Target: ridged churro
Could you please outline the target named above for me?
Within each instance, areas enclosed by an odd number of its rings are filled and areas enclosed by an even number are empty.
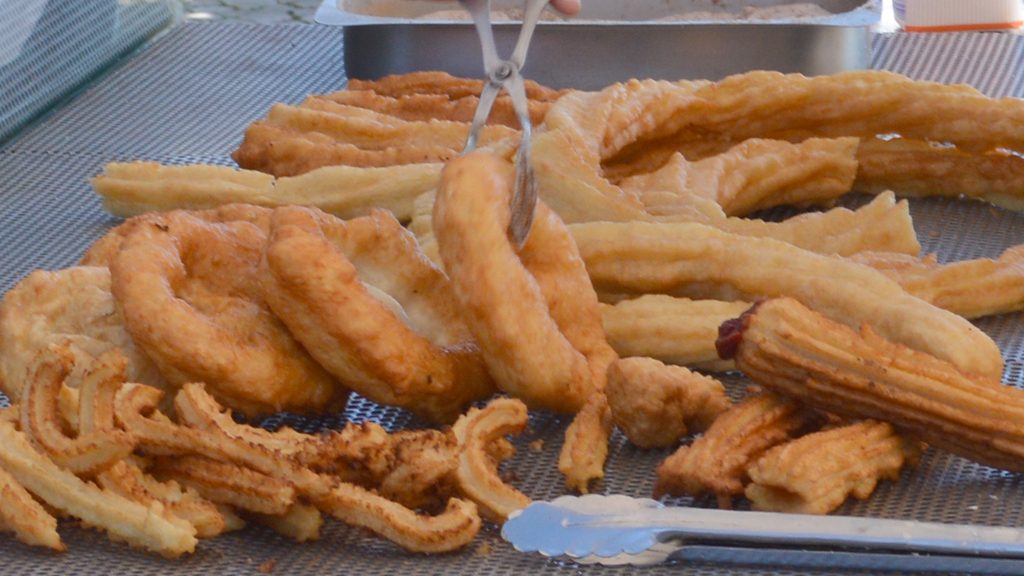
[[[723,357],[735,357],[737,367],[759,385],[822,410],[851,418],[869,418],[885,421],[935,447],[944,449],[980,463],[1012,471],[1024,471],[1024,391],[1002,384],[996,379],[965,374],[951,363],[883,338],[867,323],[858,331],[833,321],[790,298],[767,300],[736,320],[724,325],[718,348]]]
[[[752,301],[758,298],[785,296],[795,298],[850,327],[869,322],[877,332],[895,341],[955,363],[962,370],[997,380],[1002,376],[1003,362],[999,349],[990,338],[966,320],[910,295],[893,280],[868,267],[838,258],[821,255],[775,240],[734,235],[700,224],[663,224],[635,222],[574,224],[570,227],[597,291],[626,294],[660,293],[686,297]]]
[[[685,495],[698,496],[709,492],[717,495],[720,507],[730,508],[732,497],[743,494],[747,466],[767,450],[792,438],[800,431],[816,423],[817,419],[813,413],[793,401],[773,393],[761,393],[749,397],[728,409],[717,418],[707,431],[690,445],[681,447],[658,466],[654,494],[656,498],[666,495],[680,496]]]
[[[745,488],[745,494],[756,510],[809,514],[826,514],[836,509],[850,496],[863,500],[868,498],[882,479],[896,480],[904,466],[916,464],[921,452],[921,443],[901,437],[887,422],[863,421],[810,434],[770,449],[746,470],[752,482]]]

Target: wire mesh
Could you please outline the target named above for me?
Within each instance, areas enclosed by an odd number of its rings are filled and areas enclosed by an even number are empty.
[[[264,114],[272,101],[298,101],[306,94],[334,89],[344,84],[340,32],[335,29],[300,26],[265,27],[234,24],[194,24],[180,27],[0,151],[0,292],[5,291],[34,268],[54,269],[74,264],[86,247],[117,221],[103,212],[87,181],[109,160],[139,158],[171,163],[209,162],[227,165],[247,123]],[[337,572],[367,574],[457,574],[588,573],[605,571],[599,567],[582,567],[514,552],[489,525],[475,544],[463,552],[436,557],[409,554],[392,545],[336,522],[329,522],[320,542],[297,545],[258,525],[200,544],[197,554],[172,563],[109,541],[105,536],[64,521],[61,530],[70,551],[62,556],[27,548],[8,536],[0,537],[5,574],[251,574],[272,559],[274,573]],[[1020,476],[999,472],[944,453],[930,452],[916,470],[904,474],[899,483],[884,483],[868,501],[846,504],[838,513],[879,517],[1020,526],[1024,515]],[[1024,216],[973,202],[929,199],[911,201],[912,213],[924,246],[944,260],[997,255],[1004,247],[1024,243]],[[941,66],[944,42],[951,42],[962,52],[1014,54],[1022,44],[1020,37],[965,39],[954,35],[946,40],[880,38],[876,44],[876,61],[887,68],[902,71],[942,70],[943,79],[969,78],[981,81],[992,95],[1021,94],[1019,83],[980,79],[965,62],[960,75]],[[535,412],[526,433],[514,441],[519,451],[508,466],[522,489],[534,498],[547,499],[563,494],[563,483],[555,465],[566,418]],[[688,574],[826,574],[780,551],[724,552],[684,566],[614,569],[614,574],[667,574],[684,570]],[[656,466],[668,452],[638,450],[616,433],[612,442],[605,481],[597,486],[598,492],[650,496]],[[343,414],[313,421],[280,414],[264,424],[274,426],[284,423],[306,430],[335,427],[348,420],[373,420],[391,429],[421,425],[404,413],[356,397]],[[996,339],[1007,357],[1006,382],[1024,386],[1024,331],[1019,313],[980,321],[979,325]],[[827,573],[863,573],[863,569],[839,558]],[[709,500],[672,499],[670,504],[712,506]],[[724,377],[734,394],[746,384],[739,376]],[[800,567],[757,567],[758,563],[777,566],[790,560]],[[750,565],[739,567],[722,564],[739,560]]]

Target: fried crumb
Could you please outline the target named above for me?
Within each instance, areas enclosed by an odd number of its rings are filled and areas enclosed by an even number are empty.
[[[535,452],[539,452],[543,450],[544,446],[544,439],[538,439],[529,443],[528,447],[530,451]]]
[[[504,471],[500,473],[500,477],[503,482],[510,483],[515,482],[519,480],[519,478],[515,471],[507,470],[509,471]]]
[[[493,552],[493,545],[489,542],[482,542],[476,549],[474,553],[478,556],[490,556]]]
[[[942,234],[937,230],[932,230],[928,232],[928,236],[931,238],[937,238]]]
[[[277,563],[277,559],[269,559],[258,566],[257,571],[263,574],[268,574],[272,572],[275,568]]]

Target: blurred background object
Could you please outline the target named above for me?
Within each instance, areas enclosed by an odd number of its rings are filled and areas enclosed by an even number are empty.
[[[293,22],[312,23],[314,14],[322,0],[181,0],[185,13],[185,18],[189,20],[215,20],[228,19],[263,24],[276,24]]]
[[[985,31],[1017,30],[1024,26],[1024,0],[895,0],[895,15],[905,30],[912,32],[948,32],[980,30]]]
[[[13,134],[22,125],[51,106],[84,81],[92,77],[116,59],[172,23],[180,8],[174,0],[0,0],[0,143]]]

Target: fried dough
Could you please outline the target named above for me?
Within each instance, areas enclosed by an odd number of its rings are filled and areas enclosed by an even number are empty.
[[[656,294],[650,294],[631,299],[624,299],[613,304],[601,304],[603,324],[609,343],[621,357],[650,357],[666,363],[714,371],[726,371],[734,368],[732,362],[720,359],[714,346],[721,323],[737,316],[750,307],[747,302],[727,302],[716,300],[693,300]]]
[[[881,479],[897,480],[904,465],[914,465],[920,456],[921,443],[900,437],[888,423],[875,421],[864,421],[810,434],[775,447],[768,451],[746,470],[752,482],[744,489],[755,510],[808,514],[826,514],[836,509],[850,496],[863,500],[869,497]]]
[[[149,162],[107,163],[103,172],[91,180],[94,191],[102,198],[105,210],[117,216],[130,217],[148,212],[185,209],[205,211],[199,216],[219,222],[243,218],[218,216],[215,212],[235,202],[270,207],[297,205],[316,207],[340,217],[349,218],[364,215],[376,207],[391,210],[399,220],[406,221],[412,217],[414,199],[425,192],[434,190],[440,180],[441,164],[423,163],[378,168],[370,167],[332,166],[315,169],[299,176],[278,178],[254,171],[207,165],[170,166]]]
[[[752,301],[758,298],[785,296],[795,298],[850,327],[869,322],[878,332],[895,341],[955,363],[961,370],[999,381],[1004,364],[999,349],[990,338],[966,320],[915,297],[881,273],[860,264],[810,252],[782,242],[730,234],[700,224],[663,224],[635,222],[574,224],[570,228],[595,287],[603,292],[622,294],[660,293],[686,297]]]
[[[243,221],[211,223],[183,211],[145,216],[126,236],[110,267],[113,292],[125,319],[125,326],[135,342],[150,354],[168,380],[177,386],[189,382],[207,382],[223,402],[250,415],[286,410],[322,412],[343,405],[348,393],[302,349],[266,305],[258,289],[258,267],[266,236],[259,226]]]
[[[382,210],[345,222],[307,208],[283,208],[275,211],[261,267],[260,284],[265,301],[312,356],[340,381],[366,397],[383,404],[401,406],[435,422],[452,423],[469,403],[493,395],[494,387],[469,329],[461,320],[447,277],[418,251],[415,239],[391,216]]]
[[[967,318],[975,318],[1018,311],[1024,308],[1024,246],[1016,246],[1006,250],[996,259],[983,258],[942,264],[938,263],[934,256],[919,258],[898,254],[866,252],[851,256],[850,260],[870,266],[896,281],[908,292],[941,308]]]
[[[618,360],[609,366],[606,393],[614,422],[632,443],[642,448],[672,447],[690,433],[705,431],[730,404],[722,384],[715,379],[695,373],[678,366],[667,366],[652,358],[628,358]]]
[[[163,378],[153,362],[140,347],[134,343],[125,327],[123,316],[116,306],[111,291],[110,273],[105,267],[71,267],[54,272],[34,271],[6,293],[0,306],[0,388],[14,403],[19,400],[22,386],[29,375],[29,367],[38,354],[52,346],[66,348],[74,357],[73,380],[77,379],[95,358],[114,348],[119,348],[128,360],[127,374],[131,380],[163,387]]]
[[[884,421],[925,442],[983,464],[1013,471],[1024,471],[1024,391],[990,378],[968,375],[949,362],[889,340],[879,335],[870,324],[864,324],[859,331],[831,320],[791,298],[767,300],[724,328],[718,346],[722,357],[734,357],[738,368],[756,383],[817,408],[850,418],[868,418]]]
[[[796,436],[800,431],[817,424],[817,416],[794,401],[773,393],[760,393],[746,398],[720,415],[705,433],[689,445],[681,447],[658,466],[654,494],[655,498],[667,495],[679,496],[686,495],[697,496],[710,492],[717,495],[720,507],[729,509],[732,497],[742,494],[747,479],[746,467],[767,450]]]

